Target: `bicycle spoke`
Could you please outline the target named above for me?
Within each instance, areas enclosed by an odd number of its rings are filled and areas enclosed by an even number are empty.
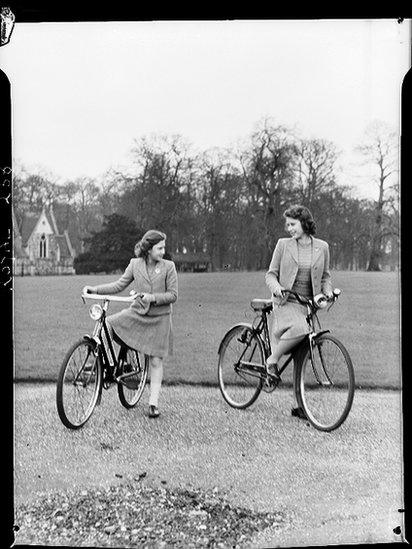
[[[225,399],[231,406],[241,408],[247,407],[255,401],[261,390],[262,382],[261,378],[257,372],[253,371],[247,363],[253,363],[258,365],[262,365],[264,360],[264,355],[259,341],[252,333],[250,329],[243,326],[238,326],[231,331],[225,337],[220,354],[218,371],[220,388]]]
[[[60,417],[65,425],[71,428],[77,428],[83,425],[91,415],[96,404],[100,385],[100,369],[97,362],[97,358],[94,354],[93,349],[89,343],[84,340],[75,345],[65,358],[59,376],[57,391],[57,406]]]
[[[143,393],[147,377],[147,368],[145,355],[129,348],[124,353],[120,361],[120,366],[118,380],[118,392],[119,398],[123,406],[130,408],[134,407],[140,399]]]
[[[316,428],[328,431],[339,427],[347,417],[352,404],[354,389],[354,379],[352,363],[346,350],[339,341],[328,335],[320,338],[313,348],[311,356],[309,351],[302,366],[299,388],[302,404],[309,419]]]

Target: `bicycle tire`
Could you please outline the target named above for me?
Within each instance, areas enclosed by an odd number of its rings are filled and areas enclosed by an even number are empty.
[[[123,372],[126,373],[131,373],[134,371],[135,373],[123,381],[121,380],[118,381],[118,394],[121,404],[128,409],[135,407],[139,401],[144,391],[148,373],[148,358],[147,356],[132,349],[127,348],[125,356],[122,359],[121,371],[123,371],[127,364],[129,367],[129,372]]]
[[[349,353],[342,343],[335,337],[329,334],[323,334],[314,340],[312,352],[313,362],[308,345],[306,351],[298,364],[297,379],[297,395],[298,404],[302,407],[309,422],[318,430],[329,432],[334,430],[341,426],[348,416],[352,406],[355,389],[355,378],[353,365]]]
[[[252,405],[258,397],[262,389],[263,381],[262,377],[256,377],[235,370],[241,356],[248,361],[264,366],[264,358],[265,356],[263,344],[250,325],[241,324],[233,327],[228,331],[222,340],[219,349],[218,371],[219,387],[223,397],[228,404],[233,408],[244,409]]]
[[[89,420],[96,406],[102,387],[102,370],[99,357],[94,354],[94,344],[85,339],[83,339],[73,344],[64,357],[58,376],[56,391],[56,402],[58,414],[62,422],[67,428],[74,429],[79,429]]]

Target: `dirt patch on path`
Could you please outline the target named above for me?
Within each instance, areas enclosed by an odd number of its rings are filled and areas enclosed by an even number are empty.
[[[54,386],[17,386],[15,394],[15,491],[16,507],[69,490],[103,490],[122,485],[146,473],[143,483],[153,488],[166,486],[172,490],[191,489],[206,492],[216,489],[224,493],[227,502],[237,508],[249,509],[251,513],[280,513],[285,519],[281,528],[268,526],[253,535],[252,546],[268,547],[361,542],[389,542],[402,540],[392,530],[399,525],[403,528],[402,517],[398,511],[402,506],[401,417],[400,396],[398,392],[357,391],[349,420],[338,430],[329,434],[319,432],[289,415],[290,392],[281,390],[269,395],[263,394],[253,408],[245,411],[234,410],[225,405],[217,389],[192,387],[166,387],[163,394],[161,419],[153,421],[146,418],[146,401],[130,412],[122,408],[113,389],[104,394],[102,404],[85,427],[75,432],[67,430],[60,422],[55,409]]]

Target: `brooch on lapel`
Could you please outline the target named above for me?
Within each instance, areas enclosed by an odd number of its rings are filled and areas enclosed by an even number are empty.
[[[155,273],[158,274],[160,273],[160,270],[157,266],[155,269]]]

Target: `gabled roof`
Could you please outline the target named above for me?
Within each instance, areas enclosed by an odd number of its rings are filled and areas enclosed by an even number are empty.
[[[13,257],[18,258],[27,257],[27,255],[24,251],[22,247],[22,240],[13,214],[13,224],[12,222],[13,228]]]
[[[13,224],[15,248],[15,255],[17,258],[17,252],[23,254],[25,256],[23,249],[27,247],[29,239],[33,232],[41,216],[41,213],[25,213],[19,230],[13,211]],[[69,235],[67,230],[64,230],[61,235],[58,230],[58,226],[56,220],[52,207],[50,208],[43,208],[42,212],[45,216],[50,226],[54,232],[54,237],[60,248],[61,258],[69,258],[74,257],[76,253],[72,246]]]
[[[12,208],[12,218],[13,240],[13,257],[18,258],[27,257],[27,255],[24,251],[22,247],[22,240],[18,226],[13,207]]]
[[[21,237],[20,232],[18,226],[17,219],[16,219],[13,206],[12,207],[12,219],[13,237],[15,238],[17,237]]]
[[[69,248],[66,237],[66,235],[56,235],[54,238],[60,249],[60,255],[61,259],[70,258],[72,257]]]
[[[23,219],[20,231],[21,236],[22,240],[22,247],[26,247],[29,239],[39,219],[39,214],[26,214]]]
[[[52,208],[44,208],[40,214],[30,213],[26,213],[23,218],[22,225],[20,231],[23,246],[26,246],[31,235],[36,226],[43,212],[44,216],[45,214],[46,219],[49,224],[55,235],[59,235],[59,232]]]
[[[48,209],[44,208],[44,212],[47,220],[55,234],[59,234],[59,232],[54,214],[52,206]]]

